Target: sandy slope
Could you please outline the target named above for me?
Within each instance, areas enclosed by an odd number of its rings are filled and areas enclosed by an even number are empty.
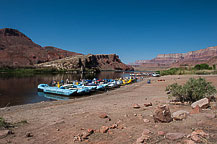
[[[183,83],[191,77],[199,77],[197,76],[166,76],[158,78],[152,78],[152,83],[147,85],[145,80],[140,82],[125,86],[105,93],[77,99],[66,101],[47,102],[4,108],[0,109],[0,116],[6,119],[7,121],[15,123],[23,120],[27,120],[28,124],[21,124],[12,129],[15,133],[4,138],[0,139],[0,143],[37,144],[55,144],[90,143],[94,144],[97,143],[111,143],[118,144],[135,143],[136,141],[141,135],[144,129],[148,129],[153,133],[149,134],[150,138],[146,143],[172,143],[183,142],[186,138],[174,141],[166,139],[162,136],[157,135],[158,131],[171,132],[181,132],[187,135],[191,133],[193,129],[201,129],[208,133],[211,136],[205,141],[208,143],[215,143],[217,139],[217,118],[211,118],[207,117],[207,113],[210,114],[216,113],[216,108],[211,110],[204,110],[199,114],[190,115],[186,120],[180,121],[174,121],[170,123],[154,123],[152,116],[155,108],[160,104],[168,104],[167,94],[165,92],[165,87],[169,84],[176,82]],[[90,135],[87,140],[81,141],[74,141],[74,137],[88,130],[86,129],[93,129],[95,130],[94,134]],[[169,105],[171,112],[179,110],[184,110],[191,111],[191,107],[187,106]],[[110,126],[115,123],[118,123],[118,128],[111,129],[106,133],[100,133],[99,130],[102,126]],[[217,76],[203,76],[209,81],[211,81],[217,88]],[[102,114],[100,113],[104,113],[108,114],[111,120],[107,118],[103,119],[98,117]],[[145,108],[143,104],[147,102],[152,102],[153,106]],[[135,103],[139,104],[142,107],[139,109],[135,109],[131,106]],[[26,133],[30,132],[34,136],[30,137],[26,137]],[[143,118],[150,120],[148,123],[144,123]],[[165,81],[156,81],[159,79],[165,79]]]

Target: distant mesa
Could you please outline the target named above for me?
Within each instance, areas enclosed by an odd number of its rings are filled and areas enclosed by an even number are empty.
[[[213,46],[215,47],[208,47],[208,48],[195,51],[193,51],[186,53],[167,54],[159,54],[156,58],[149,60],[137,60],[134,64],[130,64],[133,66],[137,69],[164,69],[173,67],[188,66],[193,66],[197,64],[206,63],[210,65],[216,65],[217,63],[217,46]]]
[[[106,69],[132,70],[133,70],[133,68],[122,63],[118,57],[118,56],[114,54],[112,55],[91,55],[86,56],[80,53],[72,52],[60,49],[52,46],[48,46],[42,47],[39,45],[35,43],[29,38],[18,30],[9,28],[3,28],[5,29],[0,29],[0,67],[9,67],[13,68],[22,67],[33,67],[37,65],[44,63],[62,59],[61,63],[62,61],[64,66],[66,65],[64,61],[65,60],[67,60],[63,58],[68,58],[67,63],[71,63],[69,64],[71,65],[63,68],[72,68],[77,66],[77,67],[82,65],[91,68],[91,66]],[[75,62],[76,57],[74,60],[74,56],[79,56],[79,60]],[[73,60],[73,63],[68,60],[69,59]],[[82,60],[85,60],[85,62],[81,63]]]

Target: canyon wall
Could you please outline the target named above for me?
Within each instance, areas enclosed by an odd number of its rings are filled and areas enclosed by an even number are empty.
[[[210,47],[203,49],[186,53],[167,54],[159,54],[156,58],[149,60],[139,60],[135,62],[135,65],[138,67],[146,69],[156,69],[161,68],[159,69],[165,68],[185,66],[193,66],[197,64],[206,63],[210,65],[216,64],[217,48],[217,46],[213,46],[215,47]]]

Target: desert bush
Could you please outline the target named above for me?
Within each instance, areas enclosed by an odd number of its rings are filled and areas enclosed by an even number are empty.
[[[9,127],[10,124],[6,122],[3,118],[0,117],[0,128],[5,128]]]
[[[216,91],[215,87],[211,85],[211,83],[206,81],[204,78],[200,78],[196,79],[195,78],[191,78],[183,85],[178,85],[177,83],[171,84],[173,85],[168,85],[166,89],[168,91],[170,91],[169,98],[175,98],[175,100],[182,102],[194,102],[201,99],[205,97],[208,97],[213,95],[217,92]]]

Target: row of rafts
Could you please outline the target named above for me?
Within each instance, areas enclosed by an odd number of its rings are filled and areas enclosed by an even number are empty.
[[[39,84],[38,87],[38,95],[41,96],[43,95],[44,96],[50,99],[51,98],[52,99],[54,93],[54,99],[61,100],[65,100],[70,98],[68,97],[60,97],[63,96],[80,96],[85,95],[96,92],[101,91],[106,91],[110,89],[118,88],[121,86],[122,86],[133,83],[133,82],[137,82],[137,78],[133,77],[125,77],[127,78],[113,79],[102,79],[104,80],[99,79],[87,80],[83,80],[79,82],[77,81],[71,82],[67,81],[67,83],[62,82],[60,83],[58,82],[51,86],[52,85],[44,84]]]

